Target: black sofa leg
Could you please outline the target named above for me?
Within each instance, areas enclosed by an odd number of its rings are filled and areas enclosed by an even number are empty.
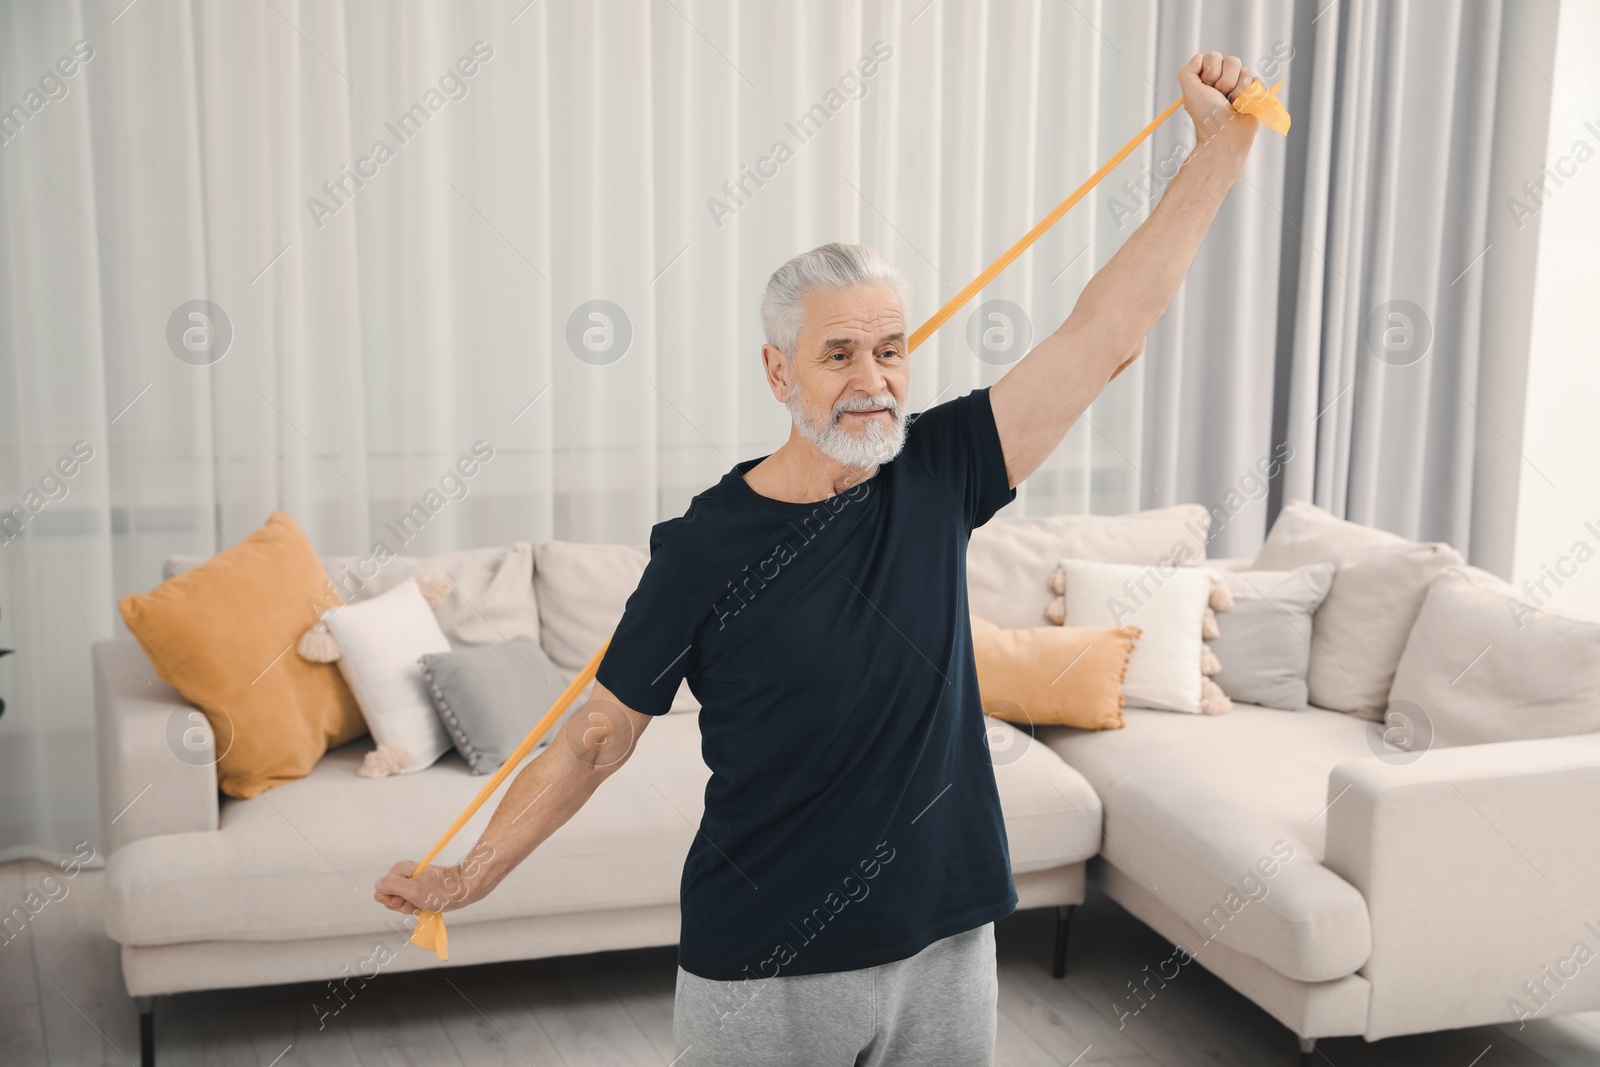
[[[1303,1037],[1298,1037],[1299,1051],[1299,1067],[1310,1067],[1315,1061],[1315,1040]]]
[[[1065,973],[1070,923],[1075,910],[1076,905],[1057,906],[1052,976],[1058,979],[1064,978]]]
[[[155,996],[139,996],[134,998],[140,1017],[140,1047],[141,1067],[155,1067],[154,1018]]]

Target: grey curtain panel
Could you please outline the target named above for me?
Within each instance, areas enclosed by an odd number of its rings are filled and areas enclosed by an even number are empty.
[[[1482,341],[1486,322],[1507,306],[1531,303],[1533,273],[1497,273],[1492,228],[1501,200],[1491,166],[1507,152],[1504,113],[1497,125],[1497,96],[1516,91],[1536,71],[1502,30],[1503,6],[1498,0],[1393,3],[1382,0],[1313,0],[1296,5],[1294,19],[1295,82],[1289,102],[1295,125],[1285,176],[1272,439],[1293,451],[1269,498],[1273,515],[1286,499],[1308,499],[1338,515],[1419,539],[1449,541],[1476,562],[1474,512],[1514,521],[1516,477],[1480,459],[1486,448],[1516,450],[1521,418],[1489,385],[1509,378],[1520,392],[1526,366],[1526,343],[1487,351]],[[1536,113],[1548,106],[1548,86],[1540,86],[1530,100]],[[1543,169],[1537,154],[1526,154],[1530,176]]]
[[[1203,42],[1224,42],[1269,84],[1279,81],[1295,125],[1288,140],[1262,130],[1252,163],[1219,215],[1178,297],[1148,339],[1137,468],[1146,507],[1196,500],[1212,509],[1210,555],[1253,553],[1285,499],[1308,499],[1334,513],[1411,537],[1449,541],[1480,564],[1507,567],[1519,477],[1537,477],[1518,452],[1533,281],[1528,250],[1538,234],[1536,220],[1514,227],[1502,218],[1508,194],[1541,173],[1556,5],[1540,0],[1507,11],[1499,0],[1318,0],[1216,3],[1162,2],[1150,68],[1165,105],[1170,75]],[[1158,194],[1195,141],[1189,125],[1173,122],[1158,130],[1138,181]]]
[[[1477,563],[1506,565],[1519,477],[1539,477],[1517,458],[1533,278],[1502,231],[1507,191],[1541,172],[1555,4],[1538,0],[1509,13],[1498,0],[1272,0],[1261,2],[1162,2],[1150,62],[1154,107],[1168,102],[1173,72],[1201,42],[1224,42],[1269,84],[1281,80],[1294,128],[1287,140],[1263,130],[1250,166],[1222,210],[1173,306],[1149,337],[1141,386],[1141,440],[1133,449],[1145,507],[1199,500],[1213,511],[1212,557],[1252,553],[1285,499],[1307,499],[1341,516],[1416,538],[1450,541]],[[1172,121],[1157,132],[1136,179],[1154,201],[1194,141],[1187,124]],[[1537,239],[1536,219],[1512,235],[1525,245]]]

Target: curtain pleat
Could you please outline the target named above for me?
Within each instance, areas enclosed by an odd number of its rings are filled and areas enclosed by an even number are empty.
[[[1501,4],[1405,3],[1344,0],[1320,19],[1318,5],[1297,5],[1297,39],[1311,42],[1315,73],[1305,97],[1291,99],[1298,129],[1303,115],[1310,121],[1291,170],[1297,190],[1292,223],[1303,238],[1283,254],[1294,289],[1280,288],[1280,310],[1293,321],[1292,335],[1280,335],[1277,364],[1279,412],[1274,438],[1294,451],[1272,495],[1272,514],[1287,499],[1307,499],[1343,517],[1419,539],[1449,541],[1473,560],[1472,521],[1474,497],[1485,491],[1475,476],[1474,457],[1480,436],[1499,432],[1481,416],[1479,335],[1486,312],[1481,257],[1487,252],[1495,88],[1499,71]]]

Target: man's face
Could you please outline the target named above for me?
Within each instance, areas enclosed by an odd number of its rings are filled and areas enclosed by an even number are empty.
[[[865,285],[850,288],[814,291],[806,297],[806,321],[790,363],[791,385],[786,401],[799,432],[832,459],[849,466],[868,468],[895,458],[903,445],[905,433],[904,401],[908,391],[910,371],[903,314],[893,291],[883,286]]]

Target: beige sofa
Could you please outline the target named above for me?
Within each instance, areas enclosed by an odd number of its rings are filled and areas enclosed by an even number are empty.
[[[1600,820],[1600,732],[1571,735],[1600,699],[1595,644],[1574,645],[1518,693],[1518,671],[1539,670],[1539,628],[1509,632],[1497,591],[1474,612],[1444,599],[1420,621],[1398,636],[1406,652],[1392,690],[1431,704],[1441,728],[1464,706],[1469,729],[1550,714],[1553,690],[1579,685],[1560,736],[1435,746],[1414,759],[1385,755],[1373,721],[1319,708],[1292,712],[1240,704],[1218,717],[1128,708],[1126,729],[1095,733],[1045,726],[1035,741],[992,721],[996,768],[1021,907],[1079,903],[1086,870],[1108,895],[1183,950],[1128,978],[1129,998],[1111,1010],[1131,1014],[1198,963],[1295,1031],[1308,1063],[1315,1037],[1358,1035],[1372,1038],[1600,1009],[1600,955],[1600,923],[1600,852],[1590,844]],[[97,645],[94,658],[108,860],[108,931],[120,944],[128,991],[139,995],[339,977],[357,970],[394,918],[371,902],[370,883],[397,857],[420,855],[480,785],[453,754],[425,773],[373,782],[353,775],[367,739],[329,754],[310,776],[249,801],[219,800],[211,770],[176,761],[167,741],[182,698],[134,671],[151,672],[132,641]],[[674,942],[679,869],[700,813],[703,782],[692,699],[650,729],[627,767],[490,898],[451,918],[452,965]],[[967,571],[973,611],[1008,626],[1036,625],[1051,597],[1044,579],[1061,556],[1152,564],[1182,541],[1203,559],[1207,513],[1190,505],[1127,516],[994,520],[974,534]],[[641,546],[537,545],[539,640],[569,676],[609,632],[646,559]],[[427,953],[406,947],[384,970],[441,966]],[[1059,974],[1069,907],[1062,907],[1056,939]],[[1390,595],[1394,577],[1378,567],[1373,587]],[[483,814],[458,840],[463,853],[487,818]],[[1499,644],[1499,658],[1473,660],[1484,644]],[[1244,569],[1248,560],[1211,560],[1216,569]],[[1458,678],[1456,660],[1477,665]]]
[[[368,736],[332,751],[307,776],[246,801],[220,796],[206,747],[177,756],[174,739],[186,729],[210,730],[178,693],[160,682],[136,642],[123,638],[93,647],[103,832],[108,847],[105,929],[119,945],[127,991],[139,1000],[145,1063],[153,1062],[155,996],[202,989],[266,985],[677,943],[679,928],[677,897],[682,864],[702,813],[707,770],[700,753],[696,705],[685,687],[674,710],[641,735],[636,753],[578,814],[484,900],[450,915],[450,962],[404,943],[410,923],[374,902],[371,886],[398,858],[419,858],[483,786],[454,751],[423,772],[382,779],[359,778],[354,771],[373,744]],[[1085,861],[1100,848],[1100,803],[1081,775],[1007,724],[990,719],[990,735],[1020,908],[1057,907],[1056,966],[1061,973],[1070,908],[1083,900]],[[645,561],[640,547],[552,544],[536,546],[539,638],[552,659],[571,675],[613,627]],[[486,808],[458,835],[444,862],[464,856],[490,817]],[[169,575],[197,561],[174,560]]]

